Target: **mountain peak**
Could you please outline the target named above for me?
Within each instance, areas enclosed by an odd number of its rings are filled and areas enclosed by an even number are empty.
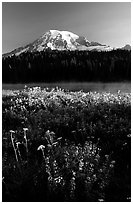
[[[105,51],[109,51],[113,49],[109,46],[103,45],[97,42],[91,41],[93,42],[88,41],[84,36],[79,36],[76,34],[69,31],[64,31],[54,30],[52,29],[43,34],[43,35],[32,43],[28,44],[27,46],[18,48],[9,53],[7,53],[8,57],[10,55],[16,54],[14,55],[20,55],[20,54],[28,51],[29,52],[34,52],[39,51],[39,52],[47,49],[56,50],[90,50]]]

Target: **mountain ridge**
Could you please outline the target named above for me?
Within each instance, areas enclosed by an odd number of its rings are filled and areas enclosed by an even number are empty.
[[[59,51],[67,50],[71,50],[69,51],[76,50],[85,50],[94,51],[92,50],[101,51],[110,51],[114,49],[108,45],[102,44],[98,42],[90,41],[89,41],[83,36],[79,36],[76,34],[69,31],[50,30],[44,33],[44,34],[34,41],[33,42],[21,47],[17,48],[10,52],[6,53],[2,55],[3,57],[15,55],[17,56],[21,54],[21,53],[30,52],[43,51],[48,49],[55,50],[61,50]],[[126,49],[130,50],[129,45],[128,46],[127,48],[126,46],[122,48],[120,49]]]

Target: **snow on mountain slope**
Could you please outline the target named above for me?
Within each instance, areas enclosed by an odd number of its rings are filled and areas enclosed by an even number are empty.
[[[109,46],[103,45],[99,46],[99,45],[95,46],[91,46],[87,49],[89,50],[92,51],[109,51],[113,50],[113,48]]]
[[[62,35],[62,39],[66,40],[68,44],[72,43],[70,41],[72,37],[75,41],[78,37],[79,39],[79,36],[73,33],[68,31],[63,31],[51,30],[50,29],[51,35],[53,38],[60,34]]]
[[[72,50],[77,49],[77,47],[79,43],[75,40],[79,38],[79,36],[71,32],[65,31],[51,30],[47,32],[39,39],[38,43],[39,42],[42,41],[42,43],[41,44],[37,44],[36,48],[40,50],[41,49],[43,49],[39,47],[41,46],[42,48],[42,46],[46,48],[51,48],[53,50],[57,49],[60,50],[67,50],[65,49]]]
[[[73,33],[68,31],[50,30],[49,31],[45,33],[39,38],[32,43],[28,44],[27,46],[18,48],[9,53],[5,54],[4,56],[8,55],[7,56],[15,54],[16,55],[20,55],[20,54],[28,51],[29,52],[34,52],[39,51],[39,52],[47,49],[56,50],[90,50],[105,51],[109,51],[113,49],[109,46],[103,45],[97,42],[93,42],[88,41],[85,37],[81,36],[79,36]]]

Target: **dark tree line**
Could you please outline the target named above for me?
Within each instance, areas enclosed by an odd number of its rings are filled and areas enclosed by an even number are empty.
[[[131,52],[124,50],[114,50],[109,52],[85,51],[55,51],[47,50],[39,52],[31,53],[23,53],[18,56],[3,57],[2,62],[2,77],[3,83],[7,83],[40,82],[44,82],[65,81],[101,81],[105,82],[110,81],[121,81],[126,80],[131,81]]]

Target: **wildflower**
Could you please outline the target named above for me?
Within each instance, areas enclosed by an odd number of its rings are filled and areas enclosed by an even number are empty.
[[[76,148],[75,155],[77,156],[79,152],[78,150],[80,149],[77,147]]]
[[[15,133],[15,131],[11,130],[10,129],[10,133]]]
[[[16,161],[18,162],[18,158],[17,153],[15,146],[13,137],[13,133],[15,133],[15,131],[11,130],[10,129],[11,136],[11,140],[12,144],[15,154]]]
[[[6,183],[5,182],[5,180],[4,182],[5,178],[6,177],[2,177],[2,182]]]
[[[97,200],[100,202],[104,202],[104,199],[101,198]]]
[[[76,172],[72,170],[73,177],[77,176],[76,175]]]
[[[46,148],[45,147],[44,145],[40,145],[37,150],[41,150]]]
[[[45,158],[45,156],[44,152],[45,146],[44,145],[40,145],[37,149],[37,151],[41,150],[44,158]]]
[[[24,131],[28,131],[28,128],[23,128]]]
[[[130,138],[131,136],[131,134],[128,134],[127,137]]]
[[[127,146],[127,142],[126,141],[123,145],[123,146]]]
[[[116,163],[113,159],[113,161],[111,161],[111,164],[115,164]]]
[[[131,199],[131,197],[127,197],[127,200],[130,201]]]
[[[112,163],[109,165],[111,169],[112,167],[113,169],[114,165]]]

